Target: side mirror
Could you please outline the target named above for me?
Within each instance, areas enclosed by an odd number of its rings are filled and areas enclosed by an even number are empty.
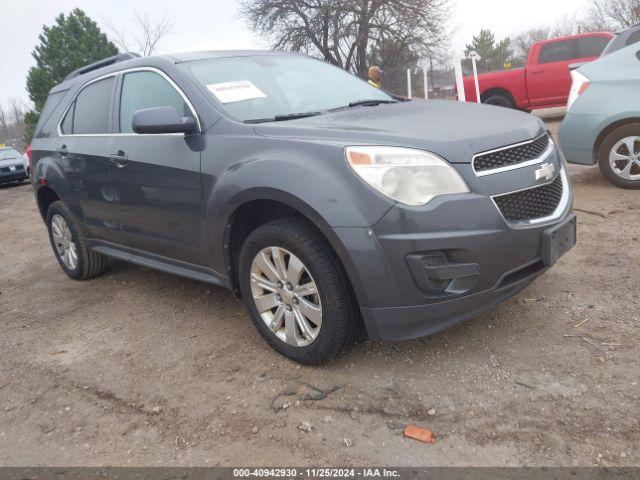
[[[177,133],[192,134],[197,132],[197,123],[193,117],[180,117],[174,107],[168,106],[163,106],[135,111],[132,120],[132,128],[135,133],[142,134],[156,134]]]

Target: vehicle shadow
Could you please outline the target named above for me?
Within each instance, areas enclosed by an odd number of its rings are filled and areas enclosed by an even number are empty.
[[[0,183],[0,190],[10,190],[8,189],[16,188],[22,186],[31,186],[31,184],[29,180],[25,180],[25,181],[18,182]]]
[[[602,174],[597,164],[594,166],[570,165],[568,167],[569,177],[573,185],[582,184],[603,187],[610,187],[613,189],[617,188],[606,179]]]
[[[135,296],[160,295],[168,310],[166,316],[179,315],[180,304],[188,303],[193,310],[191,320],[197,325],[197,317],[207,318],[207,325],[202,333],[209,338],[212,350],[224,350],[230,339],[242,339],[243,345],[242,349],[248,351],[259,351],[264,360],[297,364],[276,353],[262,339],[253,325],[241,299],[236,298],[231,291],[224,288],[153,270],[118,260],[110,260],[107,276],[115,283],[136,291]],[[434,360],[440,356],[447,356],[459,349],[464,349],[467,353],[483,351],[473,340],[485,335],[488,329],[498,337],[502,336],[501,327],[509,328],[506,321],[498,320],[498,316],[503,318],[510,307],[499,305],[485,314],[431,336],[402,342],[371,341],[365,333],[353,347],[325,364],[311,369],[335,371],[354,363],[363,367],[370,363],[376,364],[386,358],[400,355],[407,364],[418,363],[430,358]],[[219,324],[224,324],[228,337],[223,339],[219,335]],[[239,321],[227,323],[230,316]]]

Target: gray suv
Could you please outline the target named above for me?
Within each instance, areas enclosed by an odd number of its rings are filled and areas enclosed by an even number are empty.
[[[126,53],[78,70],[51,91],[30,149],[36,200],[49,231],[52,247],[63,270],[73,279],[88,279],[105,271],[108,256],[228,288],[244,299],[253,322],[268,343],[279,352],[302,363],[321,363],[339,353],[367,332],[371,339],[404,340],[432,334],[482,313],[526,287],[574,245],[576,231],[571,189],[560,154],[543,123],[531,115],[491,106],[441,101],[401,102],[338,68],[300,55],[265,52],[203,52],[138,59]]]

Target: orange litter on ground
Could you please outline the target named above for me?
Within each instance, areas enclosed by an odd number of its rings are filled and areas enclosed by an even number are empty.
[[[404,430],[404,436],[410,438],[426,443],[435,443],[436,439],[432,431],[419,427],[411,425],[407,425]]]

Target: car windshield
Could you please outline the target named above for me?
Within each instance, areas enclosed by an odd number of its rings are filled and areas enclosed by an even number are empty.
[[[369,105],[380,103],[396,102],[391,96],[343,70],[321,61],[299,55],[258,55],[239,57],[201,60],[182,64],[195,78],[205,86],[231,116],[240,121],[251,122],[286,120],[313,115],[363,102]]]
[[[0,149],[0,160],[4,160],[17,158],[21,157],[21,154],[17,151],[13,149],[9,148],[7,149]]]

